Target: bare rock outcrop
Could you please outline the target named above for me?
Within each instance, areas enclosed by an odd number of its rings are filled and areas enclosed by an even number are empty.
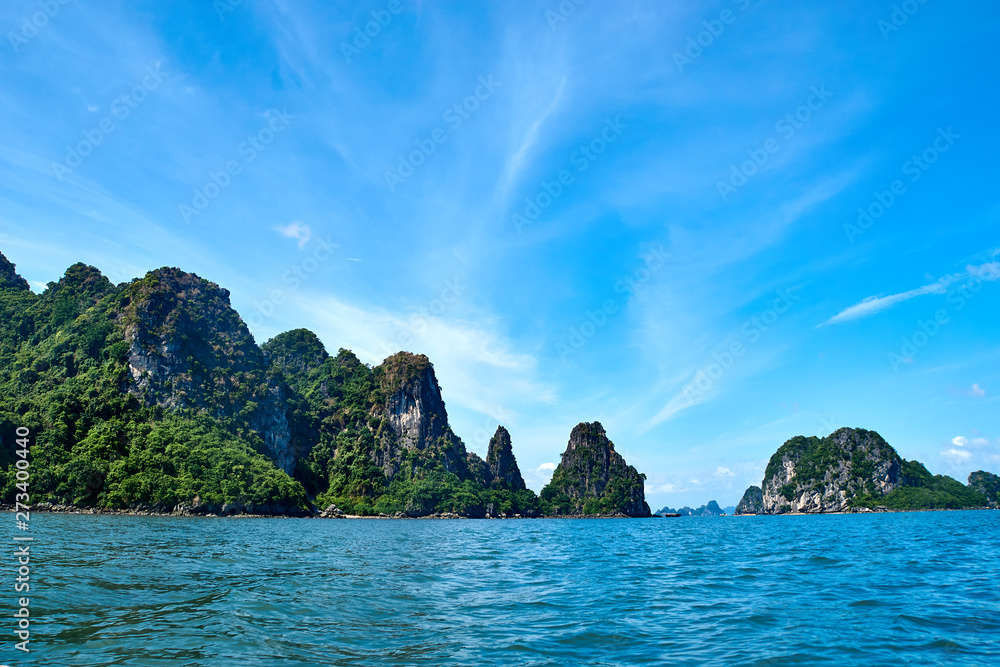
[[[843,428],[824,438],[798,436],[785,442],[771,458],[766,470],[762,486],[763,513],[778,514],[787,512],[818,513],[847,511],[851,506],[852,499],[861,494],[880,496],[890,493],[902,484],[902,459],[896,452],[878,433],[861,429]]]
[[[374,453],[375,462],[383,471],[389,481],[399,472],[410,452],[419,452],[420,465],[425,465],[430,460],[462,479],[469,477],[471,467],[479,467],[483,462],[476,454],[467,452],[463,442],[454,434],[449,425],[447,413],[433,366],[426,356],[400,352],[386,359],[376,370],[380,373],[380,387],[386,398],[384,404],[375,408],[375,417],[383,422],[378,435],[378,446]]]

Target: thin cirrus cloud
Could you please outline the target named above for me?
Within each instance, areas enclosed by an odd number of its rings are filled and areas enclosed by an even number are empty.
[[[910,291],[882,297],[869,297],[858,303],[842,311],[822,324],[826,325],[838,323],[861,318],[876,314],[904,301],[924,295],[946,293],[946,288],[941,283],[936,282]]]
[[[520,146],[509,160],[503,188],[504,194],[508,191],[525,165],[526,156],[537,143],[539,130],[549,117],[557,108],[565,90],[567,78],[563,76],[555,93],[547,108],[531,124]]]
[[[992,281],[1000,279],[1000,262],[991,262],[986,264],[967,266],[965,272],[953,277],[949,280],[944,279],[909,291],[882,297],[869,297],[856,304],[845,309],[825,322],[821,326],[853,320],[877,314],[899,303],[921,296],[929,294],[943,294],[947,292],[946,285],[957,280],[972,278],[984,281]]]
[[[645,433],[661,423],[670,419],[682,411],[686,409],[707,401],[710,397],[708,393],[699,393],[690,397],[685,391],[680,391],[655,415],[644,424],[638,433],[642,434]]]

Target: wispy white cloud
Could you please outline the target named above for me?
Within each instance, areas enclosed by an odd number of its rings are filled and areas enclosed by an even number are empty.
[[[967,451],[953,448],[940,452],[941,456],[954,463],[958,463],[972,459],[972,454]]]
[[[950,440],[951,446],[940,452],[941,457],[951,465],[960,466],[965,466],[969,468],[987,466],[1000,460],[1000,451],[1000,440],[994,445],[993,441],[975,429],[971,430],[975,437],[957,436]]]
[[[287,225],[281,226],[277,226],[273,228],[283,236],[298,240],[298,247],[303,248],[308,242],[313,234],[309,226],[299,221],[293,221]]]
[[[715,476],[726,476],[731,477],[735,475],[730,469],[725,467],[720,466],[716,469]]]
[[[945,285],[936,282],[916,289],[901,293],[880,297],[872,296],[842,311],[822,324],[824,325],[833,324],[860,318],[878,313],[898,303],[921,296],[934,293],[941,294],[946,292]]]
[[[991,281],[1000,279],[1000,262],[992,262],[976,266],[970,264],[966,269],[969,275],[986,281]]]
[[[531,123],[519,147],[509,159],[503,189],[505,193],[515,181],[519,173],[523,169],[526,157],[538,140],[538,132],[548,118],[556,109],[563,95],[566,86],[567,78],[563,76],[555,93],[547,108]]]
[[[529,488],[541,490],[551,479],[553,472],[556,467],[555,463],[548,462],[540,464],[537,468],[525,470],[523,476],[527,485]]]
[[[498,405],[510,405],[513,396],[527,404],[552,404],[556,399],[555,390],[548,384],[537,379],[536,359],[532,355],[516,351],[487,318],[471,321],[445,315],[436,316],[426,313],[407,315],[379,307],[355,305],[333,297],[299,294],[293,300],[306,315],[314,331],[334,349],[341,346],[353,350],[364,362],[376,364],[388,356],[402,350],[425,354],[434,364],[436,373],[446,393],[446,400],[486,415]]]
[[[710,398],[710,393],[701,393],[693,394],[680,391],[671,399],[667,403],[661,410],[643,425],[639,432],[641,434],[645,433],[659,424],[672,418],[684,410],[706,401]]]
[[[651,485],[646,484],[646,494],[657,494],[678,493],[688,491],[684,488],[680,488],[676,485],[672,483],[663,483],[665,484]]]
[[[876,314],[906,300],[929,294],[943,294],[947,292],[946,285],[961,279],[973,278],[984,281],[992,281],[1000,279],[1000,262],[992,262],[980,265],[968,265],[965,272],[906,292],[880,297],[869,297],[856,304],[845,309],[825,322],[821,326],[852,320]]]

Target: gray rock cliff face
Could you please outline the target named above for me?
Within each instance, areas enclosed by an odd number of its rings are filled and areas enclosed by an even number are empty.
[[[767,467],[762,487],[763,513],[774,514],[789,512],[815,513],[847,511],[854,496],[861,493],[884,494],[892,491],[902,484],[902,459],[876,432],[859,429],[843,428],[824,438],[798,436],[788,441],[773,455]]]
[[[736,515],[755,514],[760,514],[764,512],[763,493],[761,487],[755,486],[750,486],[744,494],[735,511]]]
[[[263,399],[258,402],[257,407],[248,420],[249,427],[263,437],[265,451],[275,462],[278,467],[291,475],[299,457],[306,453],[306,449],[293,443],[287,408],[286,391],[283,386],[276,386],[268,381]]]
[[[399,472],[407,451],[416,451],[426,454],[422,459],[431,458],[446,470],[464,479],[470,475],[470,467],[480,469],[485,464],[476,454],[467,452],[463,443],[451,430],[440,388],[432,365],[426,356],[400,352],[386,359],[381,366],[381,386],[387,398],[384,406],[376,407],[375,416],[383,420],[386,426],[379,435],[379,445],[374,453],[374,460],[390,481]]]

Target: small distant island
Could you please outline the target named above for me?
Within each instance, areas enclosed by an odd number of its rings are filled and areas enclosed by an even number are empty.
[[[583,422],[574,427],[550,481],[538,495],[526,487],[514,454],[511,433],[499,424],[484,459],[469,450],[452,429],[432,363],[426,356],[399,351],[376,366],[365,365],[348,349],[331,356],[314,333],[303,328],[285,332],[259,346],[230,302],[228,291],[196,275],[169,266],[115,286],[95,268],[79,263],[36,295],[5,256],[0,256],[0,501],[11,504],[18,492],[15,448],[18,428],[31,429],[31,501],[35,506],[186,515],[236,515],[431,517],[650,517],[642,474],[622,458],[600,422]],[[968,487],[948,477],[932,476],[920,463],[904,461],[876,432],[843,428],[826,438],[794,437],[779,448],[768,465],[761,487],[750,487],[735,510],[736,514],[816,513],[867,510],[983,507],[998,500],[998,476],[982,471],[971,474]],[[730,513],[713,501],[700,508],[661,509],[656,515],[719,516]]]
[[[711,500],[705,505],[695,509],[688,507],[682,507],[675,510],[665,506],[654,514],[662,516],[683,516],[706,517],[726,516],[733,514],[735,507],[724,508],[720,507],[716,500]]]

